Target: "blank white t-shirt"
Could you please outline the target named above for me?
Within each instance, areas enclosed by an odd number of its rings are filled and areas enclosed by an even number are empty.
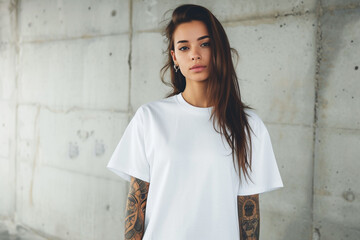
[[[150,183],[145,214],[145,229],[143,240],[197,240],[201,239],[212,240],[224,239],[229,240],[239,240],[239,232],[237,202],[237,195],[249,195],[262,193],[283,187],[283,183],[277,165],[268,131],[260,117],[252,110],[244,110],[250,115],[249,122],[256,135],[251,132],[252,140],[252,172],[249,171],[252,181],[246,182],[241,170],[241,176],[242,180],[240,185],[237,163],[235,171],[230,148],[225,138],[215,131],[210,116],[212,107],[204,108],[194,106],[185,101],[181,93],[171,97],[147,103],[139,107],[128,125],[109,162],[106,167],[130,183],[130,175]]]

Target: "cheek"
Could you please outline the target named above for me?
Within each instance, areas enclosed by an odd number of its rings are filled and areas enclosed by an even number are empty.
[[[177,55],[177,60],[180,65],[184,65],[186,62],[185,58],[186,59],[187,58],[183,55],[185,54],[177,54],[176,57]]]
[[[208,60],[209,62],[211,58],[212,53],[211,55],[211,50],[210,50],[206,52],[206,57]]]
[[[211,55],[211,50],[209,49],[203,49],[203,51],[201,53],[202,58],[202,62],[207,63],[211,62],[210,61]]]

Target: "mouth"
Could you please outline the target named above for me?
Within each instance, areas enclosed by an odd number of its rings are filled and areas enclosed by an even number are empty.
[[[207,66],[200,65],[196,65],[192,67],[191,66],[190,70],[197,69],[201,69],[206,67]]]
[[[206,67],[207,66],[194,66],[196,67],[192,67],[190,70],[194,72],[199,72],[203,71]]]

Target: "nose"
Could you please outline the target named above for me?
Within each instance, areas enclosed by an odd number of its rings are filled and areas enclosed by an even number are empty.
[[[201,59],[201,57],[198,51],[198,50],[195,49],[192,53],[191,57],[192,55],[192,60],[199,59]]]

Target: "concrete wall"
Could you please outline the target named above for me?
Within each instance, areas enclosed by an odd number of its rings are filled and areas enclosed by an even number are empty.
[[[122,239],[128,183],[104,168],[135,110],[143,103],[162,98],[170,89],[161,83],[159,72],[166,57],[161,54],[165,47],[160,31],[166,22],[162,22],[165,11],[187,1],[170,1],[110,0],[104,1],[86,0],[78,1],[64,0],[56,1],[34,0],[22,1],[0,0],[0,221],[27,227],[50,239]],[[237,49],[240,55],[237,71],[244,100],[255,108],[268,127],[285,188],[261,195],[261,238],[269,240],[339,239],[360,240],[360,181],[358,176],[360,149],[360,0],[292,0],[270,1],[266,0],[238,1],[225,0],[220,1],[192,2],[209,8],[223,24],[232,46]]]

